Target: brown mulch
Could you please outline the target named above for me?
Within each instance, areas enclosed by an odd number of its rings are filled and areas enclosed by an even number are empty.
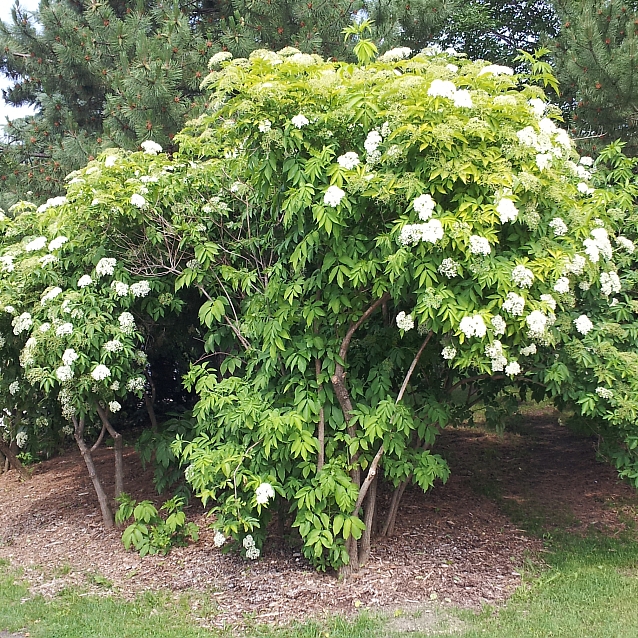
[[[553,413],[527,416],[523,434],[507,433],[502,437],[472,427],[443,431],[435,450],[448,459],[453,473],[445,486],[437,485],[427,496],[415,489],[406,492],[394,536],[375,543],[368,565],[344,583],[333,574],[316,573],[298,551],[276,535],[266,543],[261,560],[252,563],[215,549],[204,511],[194,506],[188,510],[189,518],[202,526],[201,541],[185,548],[175,548],[167,557],[149,556],[143,558],[122,548],[119,530],[103,530],[96,499],[83,462],[76,451],[35,466],[33,478],[22,484],[13,471],[0,476],[0,558],[24,568],[34,593],[50,595],[75,584],[106,595],[113,590],[128,597],[147,589],[193,590],[214,601],[219,612],[210,620],[214,625],[233,624],[249,614],[264,622],[282,622],[324,613],[346,613],[361,607],[376,609],[408,608],[437,601],[473,608],[502,601],[521,583],[520,570],[527,556],[537,560],[543,544],[515,525],[517,511],[537,517],[546,528],[557,525],[579,531],[593,526],[614,533],[623,528],[623,517],[634,516],[638,500],[633,489],[619,482],[612,468],[596,462],[593,441],[575,436],[559,425]],[[127,489],[137,498],[155,498],[149,471],[143,472],[133,449],[127,450]],[[108,490],[112,492],[112,450],[104,449],[96,453],[96,463]],[[389,494],[380,494],[381,506],[387,503]]]

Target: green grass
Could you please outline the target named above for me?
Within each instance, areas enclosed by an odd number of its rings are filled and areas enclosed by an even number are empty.
[[[547,556],[548,569],[538,576],[531,579],[500,609],[487,608],[477,616],[466,613],[461,615],[471,628],[464,633],[455,635],[464,638],[532,638],[566,637],[573,638],[636,638],[638,633],[638,543],[633,539],[612,539],[597,535],[584,538],[565,536],[552,542],[551,552]],[[412,634],[419,637],[425,634]]]
[[[444,638],[636,638],[638,634],[638,544],[629,534],[615,539],[598,534],[584,538],[568,535],[548,539],[547,567],[534,573],[528,572],[523,586],[506,605],[498,609],[487,607],[480,613],[453,611],[451,616],[460,618],[465,628],[451,633],[427,633],[394,631],[383,619],[363,614],[351,622],[338,617],[326,622],[308,622],[281,629],[257,625],[248,617],[241,634],[247,638],[341,638],[422,637],[434,635]],[[186,594],[176,597],[168,593],[146,594],[129,603],[114,595],[96,596],[69,588],[48,602],[40,597],[32,597],[16,571],[0,564],[0,630],[29,632],[31,638],[221,638],[236,635],[231,629],[210,631],[199,627],[195,616],[215,616],[214,606],[207,607],[203,594]],[[446,627],[446,611],[440,615],[440,624],[433,623],[432,627]],[[193,602],[199,602],[197,612],[192,611]]]

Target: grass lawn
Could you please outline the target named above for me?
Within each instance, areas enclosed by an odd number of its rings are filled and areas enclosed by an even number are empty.
[[[433,635],[468,638],[545,638],[550,637],[589,638],[637,638],[638,627],[638,543],[627,535],[621,539],[612,539],[599,534],[585,538],[565,536],[548,540],[547,569],[537,574],[528,574],[524,585],[506,606],[499,609],[485,608],[481,614],[446,609],[421,626],[423,631],[404,631],[395,618],[384,618],[362,615],[352,622],[337,618],[326,624],[312,622],[283,629],[254,626],[247,617],[244,635],[248,637],[279,638],[370,638],[378,636],[416,637]],[[50,601],[30,596],[26,585],[20,581],[19,574],[5,565],[0,566],[0,630],[29,633],[32,638],[214,638],[234,635],[231,630],[208,630],[199,628],[197,618],[214,616],[215,608],[207,608],[204,596],[185,593],[178,597],[167,594],[146,594],[129,603],[113,595],[97,596],[74,590],[66,590]],[[445,631],[446,624],[458,629],[451,633]],[[419,628],[418,618],[413,620]]]

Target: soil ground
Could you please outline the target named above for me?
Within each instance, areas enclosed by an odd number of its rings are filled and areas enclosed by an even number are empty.
[[[417,488],[406,492],[393,537],[376,541],[368,565],[344,583],[333,574],[316,573],[291,544],[276,534],[267,542],[260,561],[249,562],[214,548],[206,514],[195,505],[188,510],[188,517],[201,525],[201,540],[188,547],[175,549],[167,556],[140,556],[121,547],[121,530],[103,530],[97,503],[85,466],[76,452],[36,465],[31,480],[21,483],[13,470],[0,476],[0,558],[24,569],[33,591],[49,597],[72,585],[109,596],[112,591],[129,598],[144,590],[170,589],[177,595],[188,590],[193,596],[193,612],[206,624],[218,626],[238,623],[248,615],[258,622],[281,623],[327,613],[349,613],[357,609],[433,611],[433,603],[473,608],[501,602],[520,584],[524,565],[542,561],[542,534],[551,534],[553,527],[584,533],[592,527],[614,535],[635,522],[638,502],[635,491],[618,480],[612,467],[596,462],[594,440],[574,435],[558,423],[557,414],[546,412],[517,417],[513,430],[501,436],[475,428],[448,429],[441,434],[435,450],[449,460],[452,473],[448,482],[423,495]],[[126,450],[127,490],[136,498],[155,498],[150,471],[143,471],[133,448]],[[95,460],[109,492],[113,492],[112,449],[98,450]],[[381,512],[390,495],[381,493]]]

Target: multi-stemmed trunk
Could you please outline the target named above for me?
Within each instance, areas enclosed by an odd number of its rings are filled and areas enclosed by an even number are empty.
[[[352,481],[360,490],[352,515],[357,516],[363,508],[365,529],[359,542],[351,536],[346,543],[350,563],[341,570],[341,574],[345,576],[359,568],[369,558],[375,514],[378,478],[377,473],[379,463],[384,453],[384,447],[382,443],[369,467],[365,480],[361,484],[361,473],[358,462],[358,454],[351,455],[350,460]],[[339,354],[340,362],[336,364],[334,374],[331,379],[333,387],[346,421],[348,435],[354,439],[357,433],[351,419],[353,407],[345,381],[345,363],[350,343],[355,331],[373,314],[376,309],[385,305],[390,298],[390,294],[386,293],[368,308],[357,322],[351,324],[342,342]],[[432,335],[430,331],[414,358],[407,372],[396,400],[397,404],[402,400],[411,377],[420,358]],[[402,489],[395,493],[393,518],[390,522],[393,529],[401,497],[409,480],[409,476]],[[387,533],[387,523],[383,531]]]

